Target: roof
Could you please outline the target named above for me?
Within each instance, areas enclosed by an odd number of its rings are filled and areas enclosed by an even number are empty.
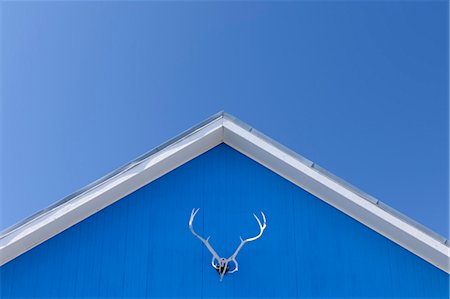
[[[113,172],[17,224],[0,233],[0,265],[4,264],[48,239],[176,168],[219,144],[224,143],[265,166],[295,184],[415,254],[432,264],[450,274],[450,249],[448,240],[351,185],[312,162],[285,147],[232,116],[224,112],[220,112]]]

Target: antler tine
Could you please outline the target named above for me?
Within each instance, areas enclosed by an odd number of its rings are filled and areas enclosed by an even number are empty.
[[[194,207],[191,212],[190,220],[189,221],[189,225],[192,226],[193,221],[197,213],[200,209],[200,208],[195,209]]]
[[[265,215],[261,210],[262,219],[263,218],[264,228],[265,230],[266,224],[266,219]]]
[[[200,208],[195,209],[195,207],[191,212],[191,214],[189,222],[189,227],[193,235],[197,237],[207,248],[211,253],[213,256],[213,261],[215,257],[215,259],[220,260],[220,258],[219,256],[212,247],[209,243],[209,237],[205,239],[196,233],[193,227],[193,221]]]
[[[264,230],[266,226],[266,220],[265,216],[263,212],[261,212],[263,220],[263,225],[262,225],[260,220],[254,213],[253,215],[257,221],[259,225],[261,230]]]
[[[193,227],[193,222],[196,215],[200,209],[201,208],[194,209],[196,208],[192,209],[190,218],[189,223],[189,227],[192,233],[203,242],[207,241],[206,240],[196,233]]]
[[[261,237],[266,227],[266,220],[265,216],[263,212],[261,212],[263,220],[263,224],[261,224],[261,222],[259,218],[254,214],[253,215],[257,221],[260,228],[260,232],[257,236],[250,238],[249,238],[243,241],[250,242],[248,241],[253,241]]]
[[[261,237],[266,227],[266,220],[265,216],[263,212],[261,212],[263,220],[263,225],[261,222],[259,218],[254,214],[253,214],[258,223],[258,224],[260,228],[260,232],[257,236],[245,239],[242,239],[242,237],[240,237],[241,242],[240,244],[234,253],[229,259],[231,262],[231,260],[235,262],[236,262],[235,258],[245,243],[253,241]]]
[[[229,261],[233,261],[235,264],[235,268],[232,270],[228,272],[228,273],[232,274],[231,273],[237,272],[239,268],[238,263],[236,259],[234,259]]]

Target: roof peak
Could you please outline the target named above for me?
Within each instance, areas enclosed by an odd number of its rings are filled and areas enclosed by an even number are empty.
[[[3,264],[65,229],[84,219],[128,194],[221,143],[225,143],[333,206],[440,268],[449,273],[450,250],[448,240],[329,172],[313,162],[282,145],[225,111],[220,111],[203,121],[125,165],[50,206],[1,232],[0,237],[0,265]]]

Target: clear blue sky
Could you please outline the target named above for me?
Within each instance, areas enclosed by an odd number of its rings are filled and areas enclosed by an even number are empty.
[[[99,2],[78,2],[1,2],[1,229],[5,228],[75,191],[220,110],[229,112],[266,134],[448,238],[448,149],[449,76],[448,1],[296,2]]]

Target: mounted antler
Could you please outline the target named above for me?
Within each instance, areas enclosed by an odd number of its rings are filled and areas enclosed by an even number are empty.
[[[217,269],[216,265],[214,264],[214,260],[220,261],[220,257],[218,255],[209,243],[209,237],[206,239],[203,238],[194,231],[193,225],[193,221],[196,215],[200,208],[198,208],[192,210],[189,222],[189,227],[193,235],[195,236],[206,246],[213,256],[211,262],[213,267]]]
[[[228,258],[221,258],[215,251],[209,243],[209,237],[206,239],[203,238],[194,231],[193,226],[193,221],[199,209],[199,208],[192,210],[189,222],[189,227],[191,231],[197,238],[201,240],[204,245],[206,246],[213,256],[211,263],[214,268],[219,272],[221,282],[223,277],[229,270],[228,263],[233,261],[236,267],[228,273],[233,273],[238,271],[238,263],[236,257],[243,246],[247,243],[255,240],[261,237],[266,227],[266,219],[264,214],[262,211],[263,224],[260,220],[254,213],[253,215],[257,221],[260,228],[260,233],[254,237],[248,238],[244,240],[240,237],[241,242],[240,244],[232,256]],[[216,259],[217,265],[215,262]]]
[[[259,218],[254,214],[253,215],[257,221],[259,225],[260,229],[260,233],[256,236],[254,237],[248,238],[244,240],[240,237],[241,242],[240,244],[234,253],[229,259],[229,260],[234,262],[236,267],[229,273],[233,273],[237,271],[238,271],[238,263],[236,259],[236,257],[239,252],[244,245],[248,242],[254,241],[261,237],[266,227],[266,220],[265,216],[263,212],[261,212],[261,213],[263,220],[263,224],[261,224],[261,222]]]

